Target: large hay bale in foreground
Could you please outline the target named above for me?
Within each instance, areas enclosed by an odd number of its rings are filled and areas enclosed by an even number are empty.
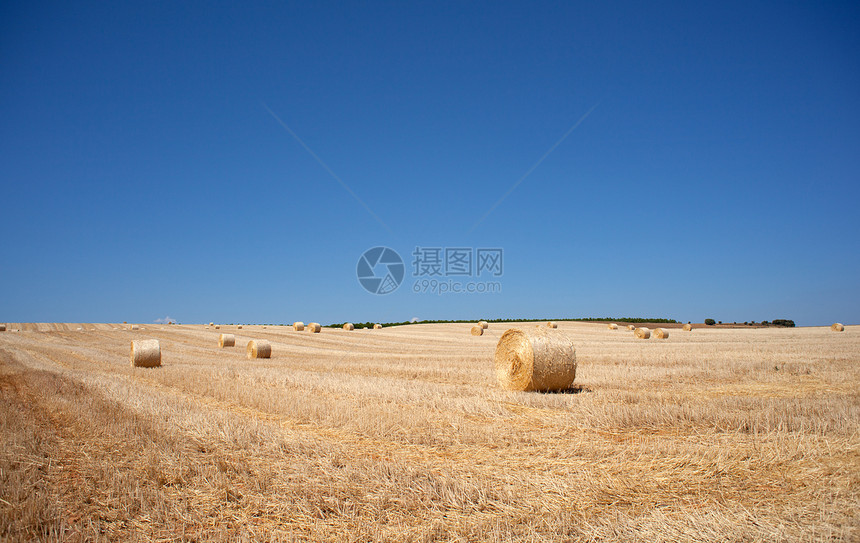
[[[682,327],[684,331],[692,331],[692,325],[689,323],[685,324]]]
[[[831,330],[840,332],[844,331],[844,325],[840,323],[835,323],[831,325]]]
[[[373,329],[381,329],[383,328],[382,325],[378,323],[373,325]]]
[[[627,324],[627,329],[631,331],[635,330],[635,326],[631,324],[629,324],[628,326]]]
[[[133,367],[154,367],[161,366],[161,351],[158,339],[148,339],[146,340],[136,340],[131,342],[130,362]]]
[[[314,333],[320,333],[321,329],[321,325],[318,323],[312,322],[308,324],[306,328],[309,332]]]
[[[270,358],[272,350],[271,345],[267,340],[251,340],[247,345],[247,359],[266,358]]]
[[[553,321],[548,321],[550,322],[547,322],[546,326],[550,328],[556,329],[558,325],[557,324],[557,323]]]
[[[222,348],[227,347],[231,347],[235,346],[235,336],[232,334],[220,334],[219,339],[219,347]]]
[[[351,323],[345,323],[342,328],[345,330],[350,331],[354,330],[355,326]]]
[[[293,327],[294,331],[304,331],[305,326],[303,322],[299,321],[295,321],[297,322],[294,322]]]
[[[610,323],[608,326],[608,329],[612,330],[616,330],[618,329],[618,325],[614,323]]]
[[[482,327],[482,329],[488,329],[488,323],[485,321],[480,321],[479,320],[478,325]]]
[[[656,328],[653,333],[655,338],[660,339],[666,339],[670,336],[668,331],[661,328]]]
[[[651,331],[648,328],[642,327],[638,328],[635,328],[634,333],[635,337],[639,339],[649,339],[651,335]]]
[[[471,327],[471,332],[470,330],[471,335],[476,336],[481,336],[483,333],[484,329],[481,325],[476,325]]]
[[[575,379],[576,369],[575,347],[572,341],[566,334],[543,327],[536,327],[527,329],[513,328],[504,332],[497,345],[494,360],[497,378],[501,386],[509,390],[528,391],[555,391],[568,389]]]

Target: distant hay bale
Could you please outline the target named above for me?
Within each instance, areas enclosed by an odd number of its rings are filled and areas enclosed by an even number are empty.
[[[844,331],[844,325],[840,323],[835,323],[831,325],[831,330],[840,332]]]
[[[6,325],[4,324],[0,324],[0,332],[6,331]]]
[[[635,326],[631,324],[629,324],[628,326],[627,324],[627,329],[632,331],[633,330],[635,329]]]
[[[130,330],[134,331],[139,330],[139,325],[135,324],[133,324],[129,326],[129,330]]]
[[[635,337],[639,339],[649,339],[651,335],[651,331],[648,328],[642,327],[638,328],[635,328],[634,333]]]
[[[494,358],[496,373],[499,384],[505,389],[521,391],[555,391],[568,389],[574,380],[576,372],[576,358],[574,343],[566,334],[543,327],[536,327],[527,329],[513,328],[504,332],[497,345]]]
[[[222,348],[227,347],[231,347],[235,346],[235,336],[232,334],[220,334],[219,339],[219,347]]]
[[[210,322],[209,324],[210,328],[212,326],[214,326],[214,322]]]
[[[481,336],[483,333],[484,329],[481,325],[476,325],[471,327],[471,335],[476,336]]]
[[[373,325],[373,329],[381,329],[383,328],[382,325],[378,323]]]
[[[293,327],[295,331],[304,331],[305,326],[303,322],[299,321],[295,321],[297,322],[294,322]]]
[[[219,325],[215,325],[214,329],[215,327],[215,329],[219,329],[222,327]]]
[[[661,328],[656,328],[654,331],[654,337],[658,339],[666,339],[670,336],[668,331]]]
[[[319,323],[311,322],[306,327],[309,332],[314,333],[320,333],[321,329],[321,325]]]
[[[557,323],[553,321],[550,321],[546,323],[546,326],[550,328],[556,329],[558,325],[557,324]]]
[[[239,325],[238,324],[237,329],[243,329],[243,325]]]
[[[488,329],[488,323],[485,321],[480,321],[479,320],[478,325],[482,327],[482,329]]]
[[[692,325],[689,323],[685,324],[684,324],[682,328],[685,331],[692,331]]]
[[[159,341],[155,339],[149,339],[145,340],[136,340],[131,342],[130,362],[133,367],[154,367],[161,366],[161,351]]]
[[[342,328],[343,328],[343,330],[351,331],[355,328],[353,324],[351,323],[345,323]]]
[[[608,326],[608,329],[612,330],[616,330],[618,329],[618,325],[614,323],[610,323]]]
[[[247,359],[266,358],[270,358],[272,350],[269,342],[265,340],[250,340],[247,345]]]

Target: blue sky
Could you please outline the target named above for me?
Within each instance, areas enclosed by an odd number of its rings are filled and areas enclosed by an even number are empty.
[[[0,206],[4,229],[0,262],[0,321],[149,322],[168,315],[182,322],[400,321],[409,319],[612,316],[658,316],[700,322],[707,317],[728,321],[792,318],[799,324],[860,323],[860,213],[860,8],[856,3],[716,2],[706,4],[617,2],[355,3],[84,3],[6,2],[0,6]],[[499,247],[505,252],[500,294],[415,294],[411,252],[417,247]],[[371,295],[356,280],[356,264],[365,249],[390,246],[403,256],[407,276],[398,291]],[[481,223],[474,225],[518,180],[519,184]]]

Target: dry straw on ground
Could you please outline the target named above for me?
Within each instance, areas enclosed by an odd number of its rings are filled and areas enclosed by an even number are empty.
[[[373,325],[373,329],[382,329],[382,325],[377,323]]]
[[[683,330],[686,331],[692,331],[692,325],[689,323],[683,325]]]
[[[556,329],[558,325],[557,324],[557,323],[553,321],[548,321],[550,322],[547,322],[546,326],[550,328]]]
[[[634,334],[636,338],[641,339],[649,339],[651,335],[651,331],[645,327],[639,327],[634,330]]]
[[[136,340],[131,342],[130,360],[133,367],[156,367],[161,365],[161,351],[159,341],[155,339],[148,339],[146,340]]]
[[[614,323],[610,323],[608,326],[608,329],[612,330],[616,330],[618,329],[618,325]]]
[[[246,351],[248,359],[265,358],[270,358],[272,350],[271,345],[267,340],[252,340],[248,342]]]
[[[342,328],[345,330],[350,331],[354,330],[355,326],[351,323],[345,323]]]
[[[299,321],[295,321],[297,322],[294,322],[293,327],[294,331],[304,331],[305,326],[303,322]]]
[[[235,336],[232,334],[220,334],[219,339],[219,347],[222,348],[227,347],[231,347],[235,346]]]
[[[483,333],[484,328],[480,325],[476,325],[471,327],[471,335],[476,336],[481,336]]]
[[[840,323],[835,323],[831,325],[831,330],[840,332],[844,331],[844,325]]]
[[[478,324],[483,329],[488,329],[488,323],[485,321],[479,321]]]
[[[315,333],[320,333],[321,329],[321,325],[318,323],[312,322],[307,325],[306,329],[310,332]]]
[[[669,332],[666,330],[662,328],[656,328],[653,333],[654,337],[658,339],[667,339],[669,336]]]
[[[504,332],[497,345],[494,358],[497,380],[502,387],[509,390],[526,391],[556,391],[568,389],[575,379],[576,369],[575,347],[571,339],[564,333],[539,327],[533,328],[513,328]]]

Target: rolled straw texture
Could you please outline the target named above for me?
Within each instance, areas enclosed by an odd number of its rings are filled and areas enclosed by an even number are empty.
[[[235,335],[231,334],[220,334],[219,339],[219,347],[222,348],[227,347],[231,347],[235,346]]]
[[[247,356],[249,359],[264,358],[270,358],[272,350],[269,342],[265,340],[251,340],[247,345]]]
[[[131,342],[130,362],[133,367],[156,367],[161,365],[161,351],[159,341],[155,339],[149,339],[145,340],[136,340]]]
[[[566,334],[543,327],[527,328],[513,328],[504,332],[497,345],[494,359],[497,378],[501,386],[509,390],[528,391],[555,391],[567,389],[574,382],[576,371],[576,359],[574,343]]]

